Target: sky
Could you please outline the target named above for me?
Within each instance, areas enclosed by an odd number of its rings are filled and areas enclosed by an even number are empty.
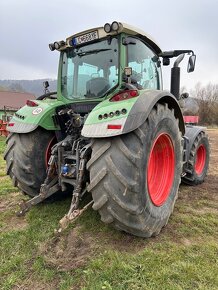
[[[193,49],[197,56],[195,72],[188,74],[186,71],[188,58],[183,61],[181,76],[181,85],[189,89],[193,88],[198,81],[204,85],[210,82],[218,84],[218,31],[218,0],[158,0],[154,1],[138,0],[81,0],[77,1],[71,0],[0,0],[0,79],[25,79],[48,78],[56,78],[59,55],[57,51],[51,52],[48,48],[48,44],[58,40],[65,39],[69,36],[87,29],[102,26],[107,22],[119,21],[124,22],[142,29],[156,41],[162,50],[187,49]],[[165,67],[163,72],[165,88],[169,88],[170,69]]]

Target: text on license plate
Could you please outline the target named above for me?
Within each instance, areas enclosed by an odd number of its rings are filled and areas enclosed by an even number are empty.
[[[96,39],[98,39],[98,31],[94,31],[77,37],[75,38],[74,39],[73,43],[77,45],[92,41]]]

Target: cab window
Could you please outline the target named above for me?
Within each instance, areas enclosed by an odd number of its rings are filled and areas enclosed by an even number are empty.
[[[131,80],[133,84],[136,84],[139,89],[162,89],[161,77],[160,62],[156,54],[144,43],[140,39],[128,37],[131,43],[127,47],[127,66],[132,68],[132,73]]]

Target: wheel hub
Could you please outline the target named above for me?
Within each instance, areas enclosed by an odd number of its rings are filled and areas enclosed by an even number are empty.
[[[57,143],[56,137],[54,136],[50,141],[46,149],[45,155],[45,159],[46,169],[48,165],[48,164],[51,154],[51,150],[53,146]]]
[[[152,201],[155,206],[160,206],[164,204],[168,197],[170,193],[172,186],[174,178],[175,170],[175,156],[174,147],[171,139],[169,135],[165,133],[161,133],[155,140],[151,149],[148,163],[147,178],[147,182],[148,190],[150,197]]]
[[[206,160],[206,150],[204,145],[202,143],[202,146],[201,144],[197,150],[196,154],[195,171],[198,175],[201,175],[204,169]]]

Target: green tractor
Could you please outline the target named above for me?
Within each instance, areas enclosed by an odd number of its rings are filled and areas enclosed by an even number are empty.
[[[173,210],[181,180],[187,184],[194,185],[202,183],[207,173],[209,160],[209,142],[203,127],[185,126],[180,105],[180,69],[179,64],[188,53],[188,72],[194,71],[195,57],[193,50],[178,50],[163,52],[151,38],[142,31],[129,25],[115,21],[111,24],[107,23],[102,27],[90,29],[76,34],[63,41],[58,41],[49,45],[50,49],[60,51],[60,57],[57,89],[56,93],[48,91],[48,83],[45,83],[46,93],[36,100],[28,100],[25,106],[15,113],[8,126],[9,135],[7,141],[7,147],[4,157],[7,164],[7,171],[16,186],[25,194],[33,198],[22,204],[19,214],[24,214],[30,207],[57,192],[72,191],[72,203],[66,218],[69,220],[77,216],[80,202],[86,192],[92,196],[92,208],[99,212],[102,221],[113,226],[117,229],[137,236],[146,237],[156,236],[166,224]],[[171,70],[171,91],[163,91],[162,84],[161,65],[170,65],[170,59],[177,57]]]

